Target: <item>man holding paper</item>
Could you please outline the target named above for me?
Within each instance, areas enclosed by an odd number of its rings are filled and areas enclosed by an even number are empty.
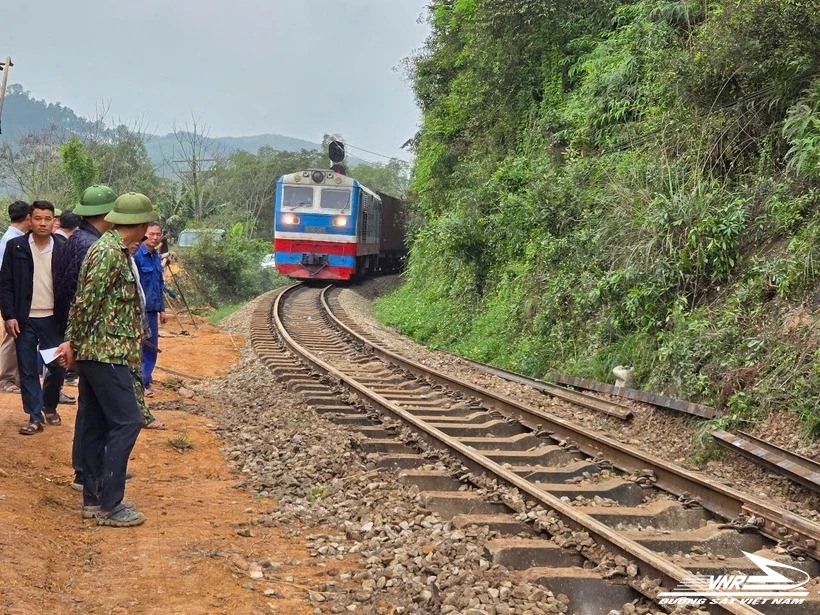
[[[55,298],[52,271],[53,264],[63,257],[65,238],[52,234],[54,207],[49,201],[39,200],[31,204],[31,231],[8,242],[0,269],[0,311],[4,320],[6,333],[14,338],[21,382],[23,410],[29,415],[29,422],[18,431],[23,435],[32,435],[43,430],[43,423],[60,426],[61,418],[56,410],[64,377],[64,369],[54,359],[54,349],[63,342],[55,312]],[[41,387],[39,375],[38,345],[43,351],[44,362],[50,366]]]

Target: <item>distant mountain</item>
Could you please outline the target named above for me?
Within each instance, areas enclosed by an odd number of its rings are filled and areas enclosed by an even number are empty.
[[[58,103],[48,103],[44,100],[35,100],[20,84],[12,84],[7,87],[4,103],[2,116],[0,120],[1,140],[13,139],[31,132],[39,132],[55,125],[62,129],[73,132],[84,132],[93,128],[93,123],[76,115],[74,111]]]
[[[49,103],[44,100],[37,100],[19,84],[12,84],[7,88],[2,117],[0,141],[17,138],[31,132],[39,132],[55,125],[61,130],[81,134],[92,132],[101,133],[109,129],[98,126],[85,118],[78,116],[73,110],[58,103]],[[210,139],[215,147],[208,147],[211,151],[226,155],[241,149],[255,154],[262,147],[269,147],[278,151],[322,150],[321,144],[279,134],[260,134],[260,135],[237,137],[215,137]],[[165,160],[180,157],[182,150],[173,132],[163,136],[155,135],[149,137],[146,146],[151,161],[166,175]],[[367,162],[359,158],[348,156],[348,162],[354,165]]]
[[[261,134],[252,136],[232,137],[216,137],[208,139],[209,143],[206,149],[213,155],[227,156],[236,151],[241,150],[256,154],[261,147],[268,147],[277,151],[291,151],[296,152],[304,150],[321,151],[323,145],[297,138],[275,134]],[[183,155],[183,149],[174,133],[170,133],[163,136],[152,136],[145,145],[150,159],[163,175],[168,175],[170,170],[167,164],[167,160],[180,159]],[[348,155],[346,159],[348,165],[353,166],[371,163],[359,157]]]
[[[235,151],[241,150],[256,153],[263,147],[268,147],[278,151],[300,151],[304,149],[309,150],[320,151],[322,146],[319,144],[292,137],[275,134],[260,134],[260,135],[237,137],[216,137],[208,139],[207,149],[211,154],[228,155]],[[181,156],[183,150],[175,134],[169,133],[163,136],[152,135],[146,144],[146,148],[150,159],[161,170],[167,159],[175,159]]]

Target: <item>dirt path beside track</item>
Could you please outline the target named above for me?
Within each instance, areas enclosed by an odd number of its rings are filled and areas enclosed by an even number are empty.
[[[80,517],[81,494],[69,487],[73,475],[70,462],[75,406],[60,405],[63,424],[28,437],[17,434],[24,421],[19,395],[0,393],[0,612],[5,614],[54,613],[102,614],[117,613],[239,613],[312,613],[306,594],[323,570],[314,566],[301,541],[284,535],[280,529],[249,525],[256,512],[274,507],[275,501],[254,499],[243,487],[242,476],[230,470],[214,434],[216,421],[187,411],[195,406],[206,407],[219,416],[219,399],[186,398],[187,393],[163,387],[163,383],[177,387],[182,378],[157,370],[154,398],[149,402],[158,418],[169,425],[168,431],[142,430],[128,468],[136,475],[128,484],[126,497],[135,500],[148,519],[142,527],[125,529],[102,527]],[[198,330],[185,322],[189,335],[180,335],[179,323],[171,322],[161,330],[159,365],[209,379],[224,373],[237,361],[244,339],[203,323]],[[253,580],[247,568],[255,563],[277,567],[276,580]],[[262,553],[277,553],[277,562],[261,561]],[[181,451],[171,445],[170,440],[193,445]],[[65,387],[66,392],[76,396],[76,387]]]

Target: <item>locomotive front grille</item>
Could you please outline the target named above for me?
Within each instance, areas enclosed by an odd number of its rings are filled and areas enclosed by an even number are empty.
[[[328,265],[327,255],[325,254],[307,253],[302,253],[301,264],[304,266],[317,266],[319,267]]]

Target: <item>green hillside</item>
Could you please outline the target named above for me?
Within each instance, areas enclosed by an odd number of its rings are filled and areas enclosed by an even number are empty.
[[[719,407],[722,425],[745,425],[778,410],[798,413],[812,437],[820,433],[820,358],[818,324],[820,241],[820,14],[816,0],[690,1],[432,0],[428,11],[432,34],[412,62],[412,80],[424,116],[411,185],[418,220],[405,286],[378,306],[382,316],[419,340],[537,376],[555,371],[612,382],[612,367],[633,364],[638,386]]]
[[[4,100],[0,140],[7,142],[32,132],[40,132],[54,125],[68,131],[77,132],[86,131],[92,129],[92,124],[86,120],[77,116],[74,111],[58,103],[51,103],[33,98],[20,84],[10,84],[7,88]]]

